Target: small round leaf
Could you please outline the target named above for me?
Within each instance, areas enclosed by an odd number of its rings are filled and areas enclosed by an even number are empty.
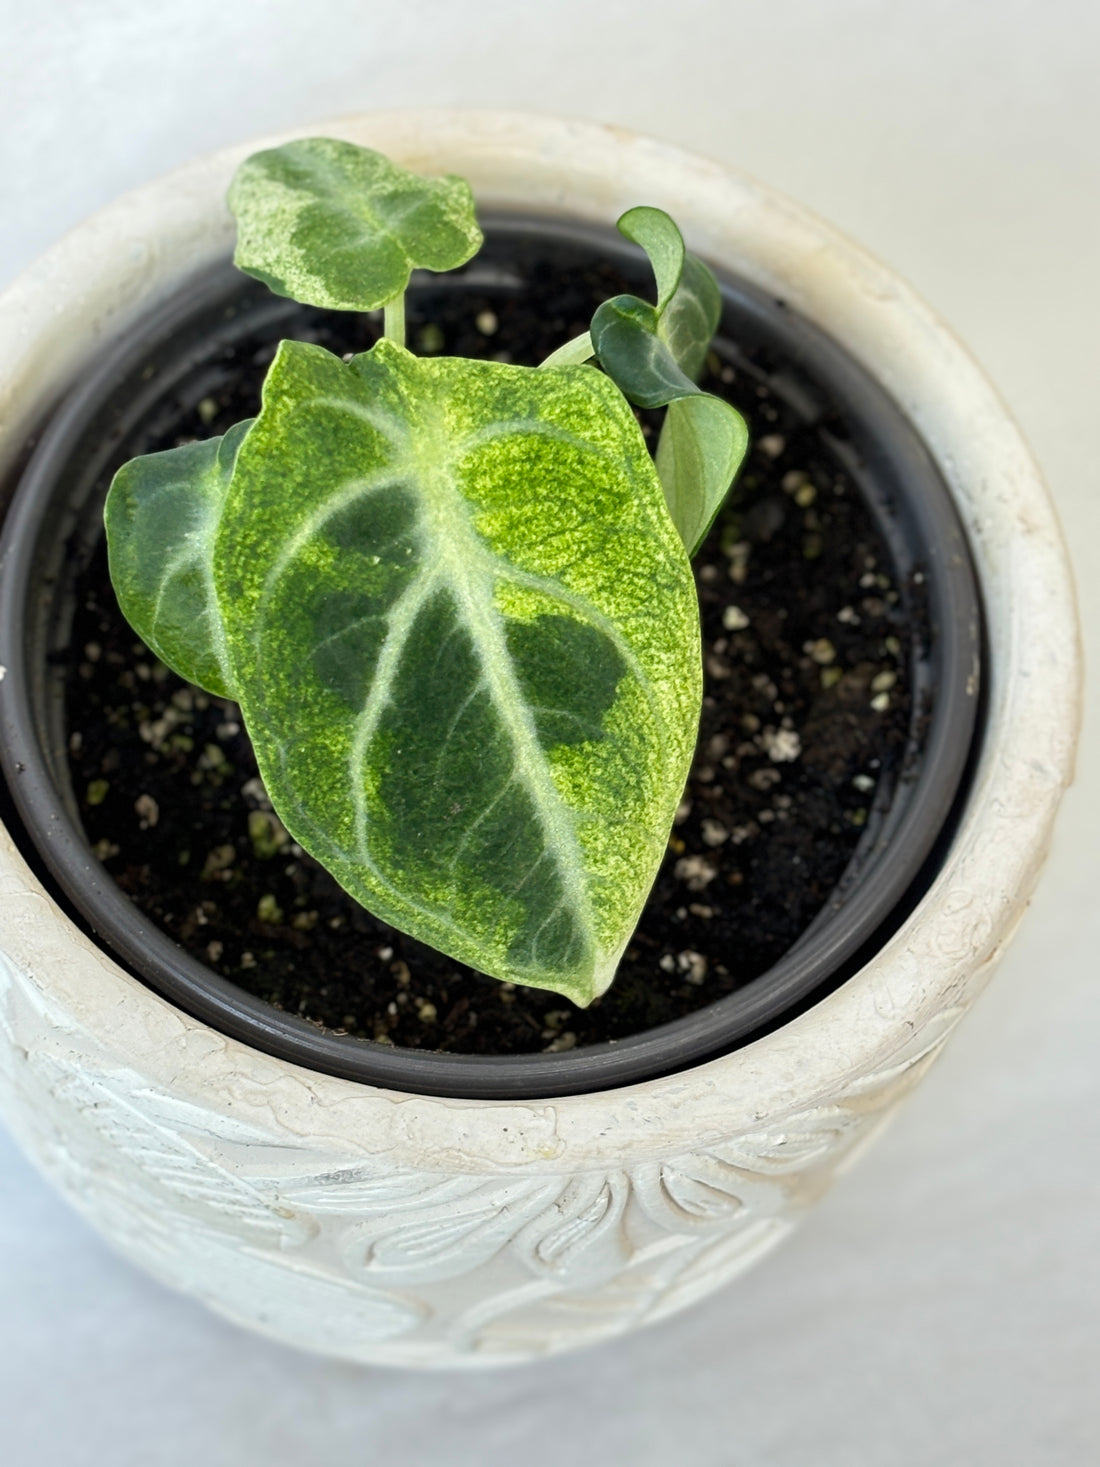
[[[414,267],[443,272],[467,262],[483,242],[469,185],[455,176],[430,179],[400,168],[378,152],[345,141],[311,137],[252,155],[237,170],[227,200],[240,225],[234,263],[266,284],[276,293],[318,307],[351,310],[375,310],[403,294]]]

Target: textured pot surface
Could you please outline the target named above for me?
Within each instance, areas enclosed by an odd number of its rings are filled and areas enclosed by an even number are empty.
[[[121,970],[65,917],[0,832],[0,1106],[30,1155],[106,1236],[138,1263],[237,1320],[299,1345],[362,1361],[431,1365],[493,1363],[584,1344],[674,1311],[730,1278],[779,1240],[928,1065],[978,991],[1023,911],[1042,863],[1059,797],[1070,777],[1079,713],[1079,657],[1069,574],[1054,515],[1031,457],[993,390],[944,326],[889,272],[820,222],[752,181],[667,147],[609,129],[514,115],[404,112],[361,117],[312,129],[376,146],[412,168],[466,175],[483,205],[554,210],[605,223],[642,200],[670,210],[697,251],[785,300],[839,340],[888,388],[922,434],[952,489],[969,533],[986,607],[990,666],[986,739],[965,812],[938,879],[897,933],[851,981],[791,1024],[721,1059],[642,1086],[539,1102],[459,1101],[394,1093],[303,1070],[244,1047],[174,1009]],[[229,176],[256,142],[201,161],[111,206],[65,239],[0,300],[0,474],[7,474],[82,363],[191,274],[229,252],[233,226],[222,201]]]

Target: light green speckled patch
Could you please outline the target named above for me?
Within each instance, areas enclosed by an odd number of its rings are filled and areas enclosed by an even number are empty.
[[[263,409],[239,456],[215,548],[214,579],[224,615],[235,686],[271,798],[288,829],[364,905],[391,924],[496,977],[549,988],[585,1004],[607,987],[654,878],[693,751],[701,694],[698,612],[690,569],[634,416],[613,384],[592,368],[531,369],[457,359],[420,360],[385,339],[347,365],[317,347],[284,342],[268,376]]]
[[[429,179],[400,168],[375,151],[334,139],[311,137],[255,154],[240,164],[227,198],[239,224],[235,263],[279,294],[307,304],[334,309],[366,310],[379,308],[403,294],[413,268],[441,271],[459,267],[476,252],[482,241],[468,184],[456,177]]]

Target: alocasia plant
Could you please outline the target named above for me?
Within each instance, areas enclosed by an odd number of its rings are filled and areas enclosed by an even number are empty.
[[[404,295],[412,268],[455,269],[481,242],[469,188],[459,179],[425,180],[350,142],[311,138],[253,156],[241,166],[228,197],[240,223],[237,263],[276,291],[311,305],[385,312],[385,336],[347,363],[315,345],[283,341],[267,376],[260,415],[219,438],[132,460],[117,473],[105,507],[112,577],[124,614],[158,656],[187,679],[239,703],[273,807],[296,840],[378,917],[494,977],[554,990],[584,1005],[608,987],[659,866],[693,751],[701,697],[699,615],[688,557],[712,521],[745,450],[745,426],[732,408],[695,386],[720,309],[716,283],[661,210],[631,209],[619,227],[647,251],[657,276],[657,305],[624,295],[598,308],[590,331],[535,368],[456,358],[418,358],[404,347]],[[669,406],[655,466],[630,405]]]

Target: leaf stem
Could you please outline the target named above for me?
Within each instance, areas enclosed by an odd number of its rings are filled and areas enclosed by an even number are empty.
[[[405,321],[405,298],[403,293],[384,306],[384,336],[399,345],[404,347],[406,338]]]
[[[585,363],[595,355],[590,333],[586,332],[567,342],[558,348],[539,364],[540,368],[553,367]]]

